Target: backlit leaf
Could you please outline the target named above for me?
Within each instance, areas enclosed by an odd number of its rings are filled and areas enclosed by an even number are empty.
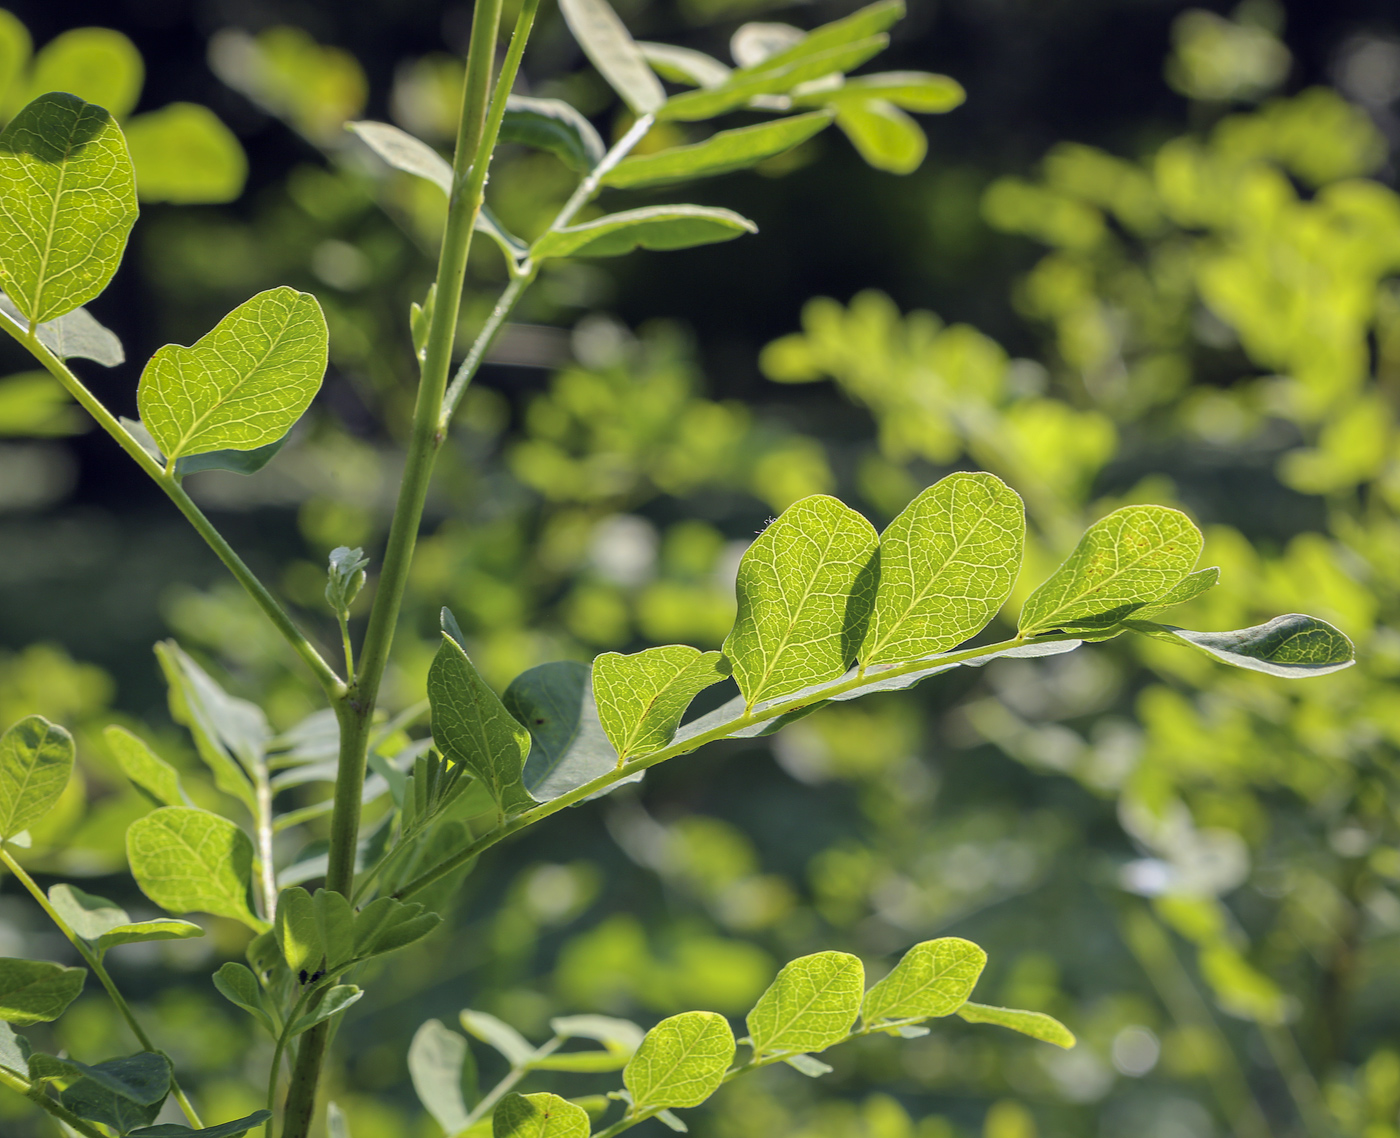
[[[1134,620],[1129,622],[1129,627],[1173,637],[1203,650],[1217,659],[1234,666],[1287,678],[1299,678],[1324,675],[1350,667],[1355,661],[1354,647],[1346,636],[1327,622],[1302,614],[1286,614],[1259,626],[1229,632],[1198,632],[1171,626],[1142,624]]]
[[[382,159],[392,167],[432,182],[450,197],[453,177],[451,164],[429,145],[395,126],[381,122],[367,120],[347,123],[346,127],[354,133]]]
[[[877,169],[896,174],[908,174],[918,168],[927,152],[927,139],[921,127],[894,103],[878,98],[841,100],[837,105],[836,125],[845,133],[867,164]]]
[[[654,111],[665,102],[665,91],[622,22],[605,0],[561,0],[560,9],[573,35],[596,68],[633,111],[642,114]]]
[[[1116,510],[1089,528],[1067,560],[1025,601],[1019,620],[1022,637],[1053,630],[1107,629],[1121,622],[1139,608],[1168,594],[1191,572],[1201,552],[1204,537],[1182,512],[1156,505],[1133,505]]]
[[[104,729],[104,738],[127,778],[161,805],[173,806],[185,803],[178,772],[172,766],[156,755],[142,739],[121,726],[111,725]]]
[[[561,100],[512,95],[508,99],[499,135],[501,141],[518,143],[553,152],[567,167],[579,173],[586,173],[592,170],[604,156],[605,147],[595,128],[575,107]]]
[[[1210,567],[1189,574],[1164,595],[1133,612],[1132,619],[1136,621],[1151,620],[1168,609],[1187,602],[1206,592],[1218,583],[1220,572],[1219,567]]]
[[[826,951],[799,958],[785,965],[749,1013],[746,1021],[755,1054],[819,1052],[847,1037],[860,1012],[864,988],[864,969],[859,959],[847,953]]]
[[[260,293],[236,308],[191,347],[171,344],[159,349],[142,372],[137,395],[141,419],[168,460],[221,449],[252,450],[279,440],[307,408],[319,388],[326,368],[328,335],[320,305],[313,296],[283,286]]]
[[[54,963],[11,958],[0,958],[0,1019],[14,1025],[23,1026],[57,1019],[81,992],[87,973],[85,969],[65,967]]]
[[[573,661],[555,661],[527,670],[510,683],[502,699],[506,709],[529,731],[532,741],[523,774],[524,785],[532,796],[539,801],[549,801],[617,768],[619,758],[600,725],[588,665]]]
[[[34,59],[29,86],[30,99],[54,91],[67,92],[104,109],[117,119],[123,119],[136,106],[144,81],[144,64],[140,53],[130,39],[115,30],[97,27],[83,27],[64,32],[47,43]]]
[[[734,1055],[735,1043],[727,1021],[715,1012],[693,1011],[673,1016],[661,1021],[648,1032],[637,1052],[624,1070],[623,1081],[633,1100],[633,1109],[638,1112],[670,1107],[689,1107],[699,1105],[718,1089]]]
[[[121,133],[108,111],[68,94],[50,93],[33,100],[0,133],[0,285],[26,319],[42,325],[74,310],[102,293],[120,263],[137,211],[133,168]]]
[[[1075,1036],[1059,1021],[1043,1013],[998,1007],[968,1002],[958,1009],[957,1014],[967,1022],[982,1024],[996,1024],[1066,1049],[1074,1047],[1076,1041]]]
[[[247,158],[236,136],[208,107],[186,102],[176,102],[128,121],[124,131],[135,169],[138,197],[143,201],[183,204],[222,203],[234,200],[241,194],[247,177]]]
[[[460,1014],[460,1021],[467,1032],[496,1049],[513,1068],[525,1066],[533,1058],[536,1049],[514,1028],[490,1014],[465,1008]]]
[[[689,205],[665,205],[639,208],[605,216],[590,222],[547,231],[532,245],[531,254],[537,259],[577,256],[619,256],[638,248],[672,250],[727,241],[758,230],[754,223],[727,209]]]
[[[1020,569],[1025,528],[1023,507],[1019,496],[992,474],[956,472],[925,490],[889,524],[880,539],[879,582],[870,624],[860,655],[863,664],[908,661],[950,649],[975,635],[995,616],[1010,594]]]
[[[731,70],[720,61],[702,52],[669,44],[638,41],[637,46],[652,69],[663,78],[675,82],[703,88],[713,88],[721,85],[728,80]]]
[[[48,899],[54,909],[76,935],[87,941],[95,941],[110,930],[130,923],[130,916],[112,901],[90,894],[70,884],[56,884],[48,890]]]
[[[601,724],[621,760],[660,749],[670,743],[684,712],[697,694],[723,679],[727,673],[719,652],[704,652],[686,645],[669,645],[631,654],[603,653],[593,661],[593,687]]]
[[[548,1093],[521,1094],[513,1093],[504,1097],[496,1108],[493,1117],[492,1138],[588,1138],[590,1131],[589,1117],[583,1108],[556,1095]]]
[[[503,812],[514,813],[531,808],[535,803],[522,782],[525,759],[531,746],[527,730],[514,720],[494,692],[479,675],[459,644],[445,632],[428,674],[427,691],[431,707],[433,739],[441,751],[478,778]]]
[[[247,835],[233,823],[211,812],[185,807],[163,807],[134,822],[127,831],[127,851],[133,877],[148,898],[171,913],[199,911],[233,918],[260,932],[265,926],[248,908],[247,894],[252,872],[253,846]]]
[[[48,813],[58,801],[69,781],[74,761],[73,737],[63,728],[37,715],[31,715],[12,725],[0,738],[0,839],[9,839],[24,831]]]
[[[408,1054],[408,1066],[414,1087],[422,1104],[447,1135],[454,1135],[467,1125],[468,1113],[462,1082],[468,1050],[467,1040],[435,1019],[430,1019],[420,1026],[414,1036]]]
[[[816,495],[796,501],[752,543],[740,562],[736,585],[738,608],[735,624],[723,646],[742,694],[750,706],[841,676],[854,660],[865,637],[878,576],[878,537],[868,520],[833,497]]]
[[[796,45],[806,38],[807,33],[791,24],[770,22],[751,22],[741,25],[732,36],[729,44],[731,56],[740,68],[755,69],[772,57]]]
[[[859,41],[887,30],[906,14],[904,0],[878,0],[850,15],[812,30],[791,45],[765,58],[758,66],[762,68],[771,68],[783,66],[808,56]]]
[[[316,917],[316,911],[310,893],[298,886],[282,890],[278,895],[274,931],[286,965],[293,974],[306,970],[313,971],[325,954]]]
[[[922,72],[888,72],[848,78],[837,90],[810,97],[841,105],[848,99],[877,98],[908,111],[919,113],[944,113],[962,105],[967,95],[959,83],[947,76]]]
[[[887,1020],[910,1020],[945,1016],[951,1014],[964,1004],[975,986],[987,959],[985,951],[971,942],[953,936],[920,943],[909,949],[896,967],[866,994],[861,1013],[866,1024]]]
[[[101,951],[125,944],[203,937],[205,931],[202,927],[191,922],[172,919],[154,919],[117,926],[102,934],[95,942],[95,947]]]
[[[832,121],[828,111],[817,111],[741,128],[720,132],[700,143],[627,158],[604,177],[603,184],[619,188],[637,188],[667,184],[749,168],[764,160],[786,152],[816,134]]]

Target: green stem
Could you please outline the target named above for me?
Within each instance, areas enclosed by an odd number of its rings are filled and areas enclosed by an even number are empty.
[[[13,1074],[4,1068],[0,1068],[0,1084],[17,1092],[86,1138],[108,1138],[104,1134],[92,1125],[71,1112],[44,1092],[41,1083],[32,1083]]]
[[[395,892],[394,897],[404,900],[470,861],[502,839],[655,765],[732,735],[745,727],[775,719],[808,706],[815,700],[824,701],[874,682],[889,680],[929,669],[935,662],[927,658],[893,666],[871,677],[860,672],[848,680],[754,710],[750,709],[735,719],[657,751],[621,763],[617,768],[567,793],[512,817],[437,866],[427,871]],[[963,663],[1023,645],[1026,641],[1018,637],[1009,641],[968,649],[938,657],[938,663],[951,665]],[[1035,643],[1061,642],[1078,638],[1069,634],[1055,634],[1035,638]]]
[[[94,419],[163,490],[311,670],[330,698],[336,698],[344,691],[344,685],[334,670],[311,644],[277,600],[242,560],[183,489],[179,481],[157,462],[63,362],[38,341],[33,333],[7,315],[0,314],[0,326],[28,350]]]
[[[302,1009],[313,989],[305,988],[284,1021],[276,1043],[268,1081],[267,1108],[270,1113],[275,1112],[276,1089],[279,1079],[282,1058],[290,1038],[289,1034],[291,1027],[301,1014]],[[273,1121],[270,1117],[263,1132],[270,1138],[272,1131]]]
[[[144,1030],[106,970],[101,958],[68,924],[52,905],[46,895],[4,846],[0,844],[0,861],[26,889],[78,952],[100,981],[145,1052],[161,1053]],[[198,1113],[171,1073],[171,1085],[173,1094],[192,1127],[199,1129],[202,1125]]]
[[[1329,1138],[1336,1133],[1331,1117],[1318,1084],[1301,1053],[1291,1031],[1285,1025],[1260,1023],[1259,1028],[1275,1065],[1283,1077],[1310,1138]]]

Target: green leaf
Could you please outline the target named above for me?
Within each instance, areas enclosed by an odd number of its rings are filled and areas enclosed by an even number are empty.
[[[1350,667],[1355,661],[1354,647],[1343,633],[1325,621],[1302,614],[1286,614],[1255,627],[1226,632],[1198,632],[1171,626],[1129,620],[1128,627],[1157,634],[1162,638],[1174,638],[1199,648],[1224,663],[1285,678],[1301,678],[1324,675]]]
[[[293,1038],[321,1023],[346,1010],[363,996],[363,990],[353,985],[335,985],[326,991],[317,1005],[306,1012],[293,1022],[288,1029],[289,1038]]]
[[[318,390],[327,365],[328,333],[320,305],[313,296],[283,286],[259,293],[233,310],[191,347],[172,344],[160,348],[144,368],[136,393],[141,419],[168,460],[223,449],[249,451],[280,440],[306,409]]]
[[[390,897],[381,897],[370,903],[356,915],[353,927],[355,959],[367,959],[398,950],[429,934],[441,923],[441,917],[435,913],[427,912],[422,904],[415,902],[405,903]]]
[[[775,68],[788,65],[804,58],[859,41],[887,30],[906,14],[904,0],[879,0],[845,17],[821,26],[808,33],[789,47],[768,56],[759,64],[758,68]]]
[[[42,325],[77,309],[101,293],[119,266],[137,211],[133,169],[121,133],[108,112],[69,94],[55,93],[40,96],[23,109],[0,134],[0,285],[26,319]]]
[[[768,158],[784,153],[818,133],[833,121],[831,113],[823,110],[718,133],[703,142],[627,158],[604,177],[602,184],[618,188],[649,187],[722,174],[751,167]]]
[[[38,715],[31,715],[12,725],[0,738],[0,840],[7,840],[24,831],[48,813],[58,801],[69,781],[74,761],[73,737],[63,728]]]
[[[736,585],[739,612],[723,647],[742,694],[750,707],[841,676],[854,660],[865,637],[878,576],[878,537],[868,520],[833,497],[815,494],[793,504],[755,540],[741,559]]]
[[[67,31],[54,38],[35,57],[29,85],[30,98],[49,92],[68,92],[104,109],[117,119],[123,119],[136,106],[144,81],[144,65],[139,51],[127,37],[114,30],[96,27],[86,27]]]
[[[455,1135],[467,1125],[469,1114],[464,1093],[463,1080],[468,1053],[467,1041],[434,1018],[421,1025],[415,1034],[408,1053],[408,1066],[415,1090],[424,1107],[447,1135]]]
[[[168,1093],[172,1069],[166,1056],[151,1052],[142,1052],[92,1066],[68,1058],[36,1053],[29,1060],[28,1072],[32,1079],[60,1079],[73,1078],[86,1079],[114,1095],[142,1105],[160,1104]]]
[[[631,1055],[638,1049],[646,1033],[636,1024],[628,1020],[593,1014],[555,1017],[550,1022],[551,1031],[562,1038],[586,1038],[600,1042],[611,1051]]]
[[[656,73],[664,79],[707,89],[724,85],[732,72],[724,63],[702,52],[669,44],[638,41],[637,45],[646,61]]]
[[[807,38],[807,33],[791,24],[768,22],[751,22],[741,25],[731,36],[729,47],[731,56],[740,68],[754,70],[767,60],[792,47]]]
[[[808,1077],[813,1078],[820,1078],[834,1069],[829,1065],[807,1054],[796,1054],[784,1057],[784,1062]]]
[[[493,1115],[492,1138],[588,1138],[590,1127],[588,1113],[582,1108],[552,1093],[537,1093],[525,1095],[512,1093],[502,1098]]]
[[[665,91],[622,22],[605,0],[560,0],[560,9],[573,35],[599,72],[635,113],[643,114],[655,111],[666,101]]]
[[[523,773],[524,786],[537,801],[550,801],[616,769],[619,759],[600,725],[588,665],[573,661],[555,661],[527,670],[510,683],[503,697],[504,707],[529,731],[532,741]]]
[[[114,1127],[120,1135],[152,1122],[159,1112],[170,1087],[171,1073],[169,1061],[162,1055],[146,1052],[88,1067],[77,1064],[64,1064],[73,1067],[83,1066],[87,1073],[60,1093],[59,1100],[62,1105],[80,1117]]]
[[[967,1002],[956,1011],[959,1017],[970,1023],[999,1025],[1065,1049],[1072,1048],[1076,1042],[1075,1036],[1059,1021],[1043,1013],[1013,1009]]]
[[[195,455],[186,455],[177,460],[175,469],[177,477],[182,478],[189,474],[213,470],[224,470],[247,476],[256,473],[268,464],[283,448],[290,436],[285,435],[274,442],[249,450],[220,449]]]
[[[673,739],[682,716],[696,695],[727,676],[720,652],[706,652],[684,645],[667,645],[627,655],[604,652],[593,660],[593,687],[602,727],[621,761],[663,748]]]
[[[127,778],[160,805],[172,806],[186,804],[178,772],[172,766],[156,755],[146,743],[132,732],[118,725],[111,725],[104,729],[104,738]]]
[[[964,1004],[974,987],[986,962],[986,954],[979,946],[961,938],[945,937],[917,944],[908,950],[895,969],[866,993],[861,1015],[867,1025],[890,1020],[917,1020],[949,1015]]]
[[[628,1061],[630,1056],[605,1050],[592,1050],[558,1053],[558,1052],[534,1061],[530,1064],[531,1071],[562,1071],[576,1073],[604,1073],[622,1069]]]
[[[623,1082],[632,1097],[634,1111],[641,1112],[670,1107],[692,1107],[700,1104],[718,1089],[735,1053],[735,1042],[727,1021],[715,1012],[693,1011],[666,1018],[651,1029],[624,1071]]]
[[[496,694],[484,682],[457,641],[445,633],[428,673],[427,692],[432,710],[432,734],[437,747],[479,779],[503,812],[516,813],[536,805],[522,782],[525,759],[530,747],[530,734],[512,718]]]
[[[21,88],[32,51],[32,40],[26,26],[9,11],[0,10],[0,70],[0,115],[8,115],[22,99]]]
[[[1211,589],[1218,583],[1220,572],[1219,567],[1210,567],[1189,574],[1164,595],[1134,611],[1131,618],[1135,621],[1150,620],[1168,609],[1187,602]]]
[[[925,490],[889,524],[880,539],[879,582],[870,624],[860,655],[863,664],[910,661],[955,647],[979,632],[998,613],[1014,586],[1021,565],[1025,526],[1023,505],[1018,495],[993,475],[979,473],[954,473]]]
[[[190,922],[172,919],[154,919],[146,921],[120,925],[109,930],[95,941],[95,947],[103,952],[110,948],[126,944],[178,939],[190,939],[204,936],[204,929],[198,925]]]
[[[794,99],[803,103],[820,99],[824,103],[843,104],[847,99],[860,100],[875,98],[916,113],[946,113],[961,105],[966,100],[966,93],[961,85],[948,76],[923,72],[888,72],[849,78],[836,90]]]
[[[266,926],[249,909],[247,899],[254,853],[251,839],[232,822],[208,811],[184,807],[163,807],[130,824],[126,842],[131,870],[140,888],[151,901],[173,913],[200,911],[237,919],[260,933]]]
[[[131,1131],[127,1138],[240,1138],[250,1130],[265,1123],[272,1115],[266,1110],[259,1110],[246,1117],[196,1130],[182,1124],[166,1123]]]
[[[348,900],[340,893],[319,888],[313,897],[313,903],[319,939],[326,954],[328,968],[337,968],[355,957],[355,917]]]
[[[275,1038],[279,1035],[263,1005],[262,990],[254,973],[244,965],[230,961],[222,965],[214,974],[212,978],[215,987],[227,1000],[251,1015]]]
[[[230,202],[240,196],[247,178],[247,158],[236,136],[208,107],[186,102],[174,102],[158,110],[140,115],[126,123],[125,134],[135,171],[138,196],[143,201],[183,204],[210,204]]]
[[[839,46],[783,64],[775,63],[779,56],[753,69],[744,69],[733,72],[725,84],[711,89],[685,92],[670,98],[656,116],[662,120],[698,121],[708,119],[743,106],[756,97],[786,93],[807,82],[853,69],[884,49],[889,38],[881,33],[847,45]]]
[[[14,1025],[24,1026],[57,1019],[81,992],[87,973],[84,968],[66,967],[54,963],[10,958],[0,958],[0,1019]]]
[[[508,99],[499,134],[500,141],[519,143],[554,153],[567,167],[576,172],[586,174],[602,160],[606,148],[594,127],[575,107],[561,100],[512,95]]]
[[[29,1058],[31,1054],[31,1048],[27,1038],[14,1032],[6,1022],[0,1019],[0,1065],[23,1077],[27,1075]]]
[[[1088,528],[1070,557],[1026,600],[1019,619],[1022,637],[1055,630],[1107,629],[1121,622],[1142,606],[1168,595],[1191,571],[1200,555],[1204,537],[1189,518],[1179,511],[1155,505],[1133,505],[1115,511]]]
[[[796,1053],[819,1052],[846,1038],[860,1013],[864,987],[864,967],[859,959],[848,953],[825,951],[796,959],[785,965],[748,1015],[746,1021],[755,1056],[789,1052]]]
[[[94,318],[86,308],[80,307],[36,327],[36,338],[59,359],[85,358],[109,368],[125,362],[124,350],[118,337]],[[28,321],[9,297],[0,292],[0,310],[20,332],[27,331]]]
[[[348,1121],[342,1109],[334,1102],[327,1102],[326,1119],[327,1138],[351,1138],[351,1133]],[[469,1135],[469,1138],[477,1138],[477,1135]]]
[[[298,885],[281,891],[278,897],[274,931],[286,965],[293,974],[306,970],[314,970],[325,954],[316,917],[316,909],[310,894]]]
[[[451,196],[453,176],[451,164],[425,142],[390,124],[368,120],[347,123],[345,128],[351,131],[391,167],[436,184],[446,195]]]
[[[57,384],[48,372],[35,370],[19,373],[0,379],[0,437],[58,438],[84,433],[92,423],[62,387]]]
[[[514,1028],[490,1014],[465,1008],[460,1014],[460,1022],[468,1033],[496,1049],[513,1068],[525,1067],[535,1055],[535,1048]]]
[[[86,892],[70,884],[58,884],[49,888],[48,899],[54,909],[76,935],[86,941],[95,941],[112,929],[129,924],[130,918],[127,912],[109,900]]]
[[[639,248],[655,250],[672,250],[727,241],[758,230],[754,223],[729,210],[691,205],[665,205],[639,208],[608,215],[587,223],[547,231],[532,245],[531,254],[535,259],[544,259],[577,256],[618,256]]]
[[[894,103],[878,98],[844,99],[837,103],[836,125],[842,130],[868,165],[883,171],[896,174],[908,174],[918,168],[927,152],[927,139],[921,127]]]
[[[231,697],[173,641],[162,641],[154,647],[168,686],[171,717],[191,730],[200,756],[212,771],[218,788],[240,800],[255,817],[257,812],[256,795],[244,768],[252,769],[263,762],[271,731],[261,710],[255,704]]]
[[[330,552],[328,564],[328,577],[325,593],[326,599],[333,612],[342,617],[347,617],[351,605],[362,588],[366,580],[365,567],[369,562],[362,549],[339,546]]]

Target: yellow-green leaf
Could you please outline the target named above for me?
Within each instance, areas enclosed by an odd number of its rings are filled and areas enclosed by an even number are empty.
[[[727,209],[682,204],[639,208],[605,216],[590,222],[547,231],[534,243],[530,252],[535,259],[543,259],[573,256],[618,256],[640,247],[655,250],[672,250],[727,241],[758,230],[754,223]]]
[[[163,807],[134,822],[127,831],[127,851],[133,877],[148,898],[171,913],[198,911],[234,918],[260,932],[267,926],[250,912],[247,897],[254,851],[250,838],[233,823],[211,812],[185,807]]]
[[[832,113],[824,110],[717,133],[700,143],[627,158],[604,177],[603,184],[619,188],[636,188],[676,183],[694,178],[714,176],[751,167],[764,160],[786,152],[815,135],[831,123]]]
[[[755,1055],[818,1052],[846,1038],[860,1011],[864,989],[864,969],[859,959],[845,952],[825,951],[788,962],[749,1013],[746,1021]]]
[[[51,810],[65,789],[73,768],[74,748],[72,736],[63,728],[37,715],[31,715],[14,724],[0,738],[0,840],[9,839],[26,830]]]
[[[894,970],[866,993],[861,1015],[867,1024],[889,1021],[913,1020],[950,1015],[964,1004],[975,986],[987,959],[985,951],[972,942],[959,938],[947,937],[920,943],[909,949]]]
[[[719,1088],[735,1052],[735,1042],[727,1021],[715,1012],[693,1011],[669,1017],[651,1029],[624,1071],[623,1081],[633,1100],[633,1109],[639,1112],[672,1107],[689,1107],[699,1105]]]
[[[1075,1036],[1060,1022],[1047,1014],[967,1002],[956,1011],[959,1017],[970,1023],[999,1025],[1065,1049],[1072,1048],[1076,1042]]]
[[[665,747],[671,740],[682,716],[697,693],[721,681],[726,675],[719,652],[706,652],[684,645],[668,645],[631,654],[605,653],[595,658],[593,665],[593,690],[602,727],[621,760]]]
[[[144,81],[144,65],[140,52],[126,36],[112,29],[85,26],[62,33],[45,45],[34,58],[29,85],[29,98],[56,91],[67,92],[104,109],[119,121],[128,115],[137,103]]]
[[[184,204],[231,202],[241,194],[247,175],[247,159],[240,142],[228,127],[206,106],[178,101],[156,111],[136,116],[125,125],[125,134],[135,170],[139,198],[144,201]]]
[[[513,1093],[504,1097],[496,1108],[492,1120],[492,1138],[588,1138],[590,1127],[588,1114],[579,1106],[551,1093],[537,1093],[525,1095]]]
[[[58,965],[54,963],[11,958],[0,958],[0,1020],[20,1026],[56,1020],[81,992],[87,974],[85,969]]]

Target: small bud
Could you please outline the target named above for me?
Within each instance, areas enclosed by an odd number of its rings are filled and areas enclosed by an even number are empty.
[[[410,329],[416,356],[421,363],[425,358],[428,335],[433,315],[436,287],[435,282],[429,289],[422,306],[415,302],[411,305],[410,316]]]
[[[328,578],[325,594],[331,609],[341,618],[348,617],[349,607],[365,583],[366,575],[364,569],[368,562],[360,548],[351,548],[342,546],[334,549],[329,555]]]

